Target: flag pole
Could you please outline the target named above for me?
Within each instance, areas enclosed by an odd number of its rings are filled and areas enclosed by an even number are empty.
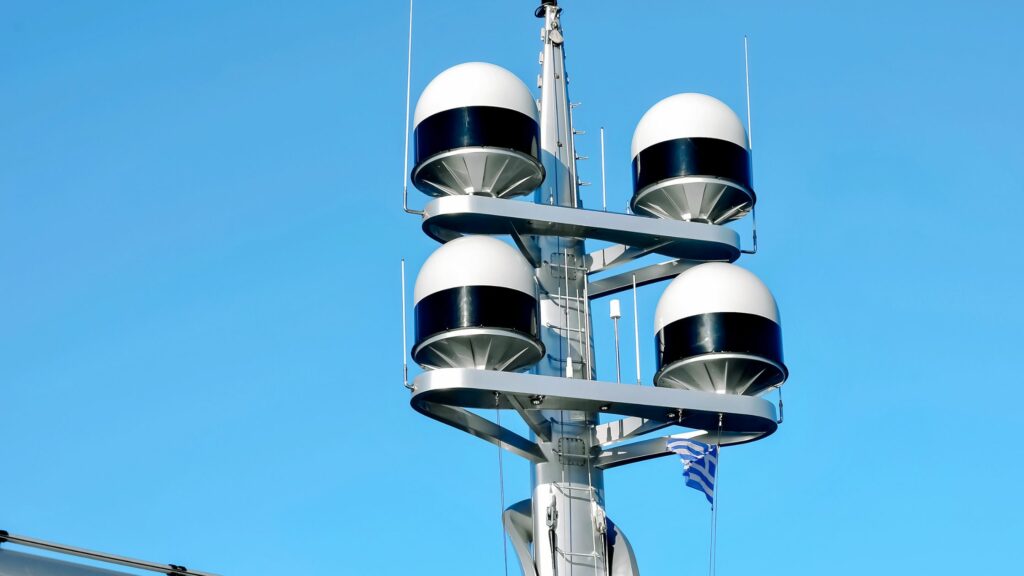
[[[710,571],[712,576],[716,574],[717,546],[717,523],[718,507],[717,503],[719,490],[718,475],[721,455],[720,451],[722,430],[723,426],[723,414],[719,413],[718,429],[716,438],[715,451],[715,471],[713,480],[715,487],[713,492],[712,513],[711,559],[711,564]]]

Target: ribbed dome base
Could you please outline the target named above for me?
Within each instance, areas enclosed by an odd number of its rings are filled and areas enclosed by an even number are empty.
[[[415,361],[427,369],[446,368],[471,368],[500,371],[516,371],[536,363],[543,357],[544,349],[540,342],[514,331],[486,328],[467,328],[453,330],[435,335],[416,345],[412,353]]]
[[[744,217],[752,208],[755,200],[754,194],[733,182],[716,178],[687,176],[665,180],[651,185],[634,195],[631,204],[632,212],[667,219],[721,224]]]
[[[530,193],[540,186],[544,178],[544,171],[540,163],[531,156],[517,151],[498,148],[472,147],[452,150],[431,157],[415,167],[412,176],[413,183],[420,191],[433,196],[460,195],[485,195],[500,198],[513,197]]]
[[[750,396],[757,395],[785,381],[788,375],[786,367],[759,357],[741,354],[723,353],[716,353],[691,357],[662,368],[655,377],[655,386]]]

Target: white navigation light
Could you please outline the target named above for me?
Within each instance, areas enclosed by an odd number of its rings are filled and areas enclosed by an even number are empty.
[[[655,315],[657,366],[655,386],[690,389],[742,395],[756,395],[784,382],[789,374],[783,362],[780,319],[776,301],[766,286],[752,273],[736,265],[724,263],[704,263],[685,271],[672,281],[659,300]]]
[[[424,90],[417,103],[414,116],[415,165],[411,177],[414,185],[424,193],[435,196],[475,194],[504,198],[531,193],[544,180],[544,171],[539,159],[539,128],[537,106],[527,86],[508,70],[489,63],[471,62],[452,67],[435,77]]]
[[[517,250],[504,242],[487,236],[469,236],[456,239],[437,249],[425,262],[416,280],[414,291],[415,317],[415,344],[412,351],[413,359],[426,368],[473,368],[489,370],[514,371],[536,363],[543,356],[544,348],[538,337],[538,303],[532,268]]]
[[[756,200],[751,183],[750,154],[745,130],[738,116],[726,105],[713,97],[696,93],[684,93],[668,97],[655,104],[641,119],[634,133],[631,148],[634,190],[631,206],[634,213],[669,219],[720,224],[740,218],[751,210]]]

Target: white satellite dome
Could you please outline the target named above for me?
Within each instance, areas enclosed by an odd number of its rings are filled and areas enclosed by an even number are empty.
[[[654,384],[665,387],[683,388],[734,394],[755,395],[784,382],[789,374],[783,362],[780,317],[776,301],[767,287],[752,273],[736,265],[725,263],[704,263],[685,271],[670,283],[658,302],[654,323],[658,369]]]
[[[539,129],[537,105],[527,86],[508,70],[489,63],[471,62],[452,67],[435,77],[424,90],[417,102],[414,115],[415,165],[412,174],[413,184],[424,193],[435,196],[475,194],[499,197],[511,197],[529,193],[543,182],[544,172],[539,160]]]
[[[538,337],[538,306],[533,269],[516,249],[501,241],[487,236],[469,236],[456,239],[440,247],[425,262],[416,280],[414,291],[415,329],[416,335],[412,355],[417,362],[426,368],[456,367],[495,370],[517,370],[535,363],[543,356],[544,349]]]
[[[453,288],[465,286],[491,286],[512,289],[536,297],[533,269],[517,249],[508,244],[490,236],[464,236],[444,244],[427,258],[416,280],[414,290],[414,305],[429,295]]]
[[[423,120],[437,113],[456,108],[483,106],[503,108],[519,112],[538,122],[538,111],[536,103],[527,86],[516,76],[505,68],[485,62],[468,62],[451,67],[439,74],[427,85],[416,104],[413,123],[415,129]]]
[[[663,292],[655,311],[655,330],[660,331],[667,325],[679,319],[715,312],[752,314],[764,317],[781,325],[777,303],[766,285],[750,271],[737,265],[720,262],[711,262],[692,267],[675,278]]]
[[[631,149],[634,183],[634,194],[631,205],[634,212],[662,218],[719,224],[740,218],[750,211],[756,199],[751,185],[750,158],[746,133],[741,120],[728,106],[713,97],[696,93],[682,93],[663,99],[644,114],[634,132]]]
[[[640,151],[655,144],[680,138],[714,138],[729,141],[747,150],[747,137],[742,121],[726,104],[711,96],[698,93],[681,93],[666,98],[658,102],[643,115],[634,132],[631,149],[631,157],[635,158]]]

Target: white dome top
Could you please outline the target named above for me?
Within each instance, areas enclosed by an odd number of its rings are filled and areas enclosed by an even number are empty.
[[[423,298],[446,289],[464,286],[493,286],[514,289],[536,298],[533,269],[519,251],[508,244],[488,236],[467,236],[450,241],[439,248],[426,260],[417,277],[414,289],[414,303],[419,303]]]
[[[641,151],[655,144],[675,139],[700,137],[727,140],[747,149],[747,139],[744,127],[739,117],[726,105],[717,99],[707,95],[696,93],[681,93],[663,99],[647,111],[641,119],[634,132],[631,149],[631,158],[635,158]]]
[[[682,273],[670,283],[660,298],[656,308],[654,327],[656,333],[672,322],[697,315],[720,312],[732,312],[759,315],[781,325],[777,304],[770,291],[760,279],[751,272],[734,264],[715,262],[698,265]]]
[[[421,121],[437,113],[452,109],[473,106],[484,106],[497,107],[515,110],[527,115],[536,121],[538,115],[536,103],[527,86],[517,77],[506,69],[489,63],[479,62],[470,62],[457,65],[442,72],[431,81],[420,95],[415,108],[413,127],[418,126]]]

